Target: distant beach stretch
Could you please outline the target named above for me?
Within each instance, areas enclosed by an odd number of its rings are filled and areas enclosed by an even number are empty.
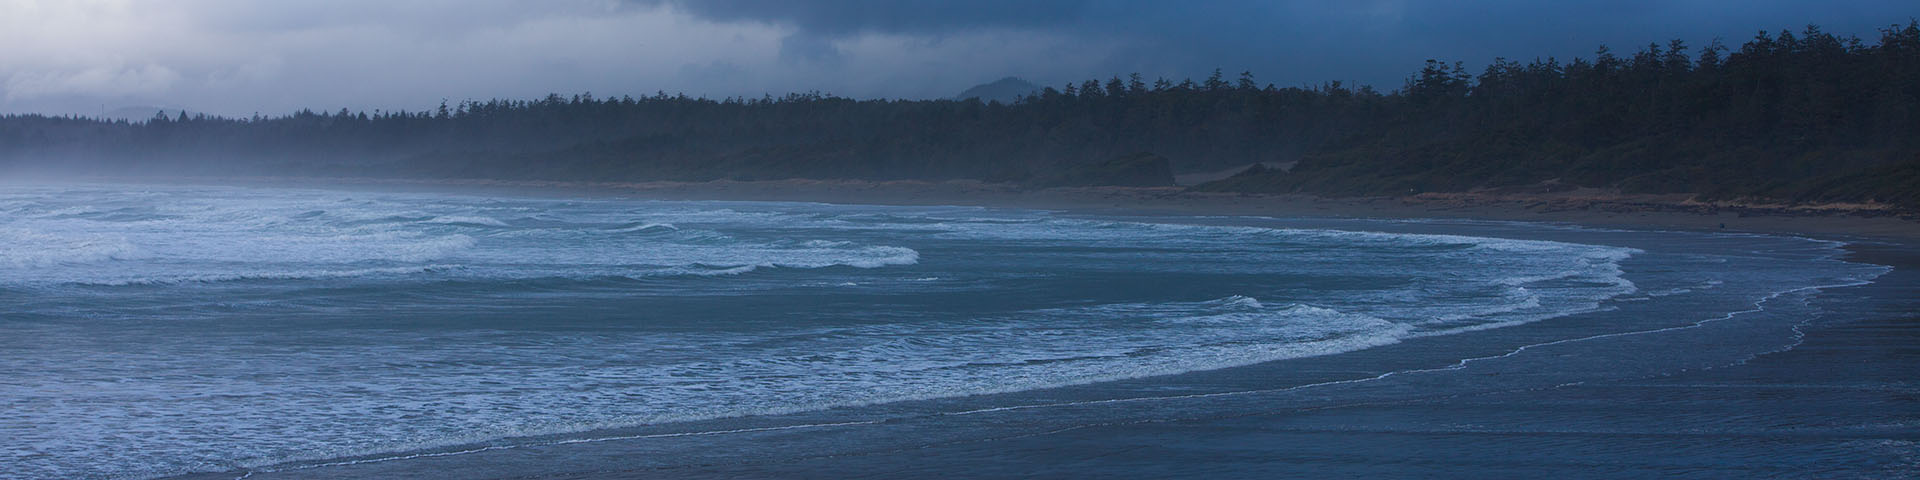
[[[1246,215],[1367,218],[1440,218],[1556,222],[1604,226],[1815,235],[1833,234],[1920,241],[1920,216],[1892,206],[1873,204],[1775,204],[1748,202],[1702,202],[1689,195],[1644,195],[1592,189],[1555,192],[1495,192],[1364,197],[1198,192],[1178,187],[1062,187],[1040,188],[1015,184],[963,181],[784,180],[685,182],[600,182],[476,179],[227,176],[219,177],[96,177],[99,181],[198,185],[324,186],[458,192],[535,193],[689,200],[790,201],[889,205],[957,205],[1060,210],[1121,215]]]

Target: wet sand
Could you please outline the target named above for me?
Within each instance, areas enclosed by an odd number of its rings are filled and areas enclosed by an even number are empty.
[[[1498,355],[1512,345],[1563,337],[1580,321],[1542,322],[1453,337],[1436,337],[1355,352],[1163,378],[1014,394],[998,404],[1076,405],[967,414],[968,399],[915,402],[784,416],[720,420],[689,426],[641,427],[582,443],[548,444],[253,474],[255,478],[413,477],[422,478],[1082,478],[1092,471],[1105,478],[1532,478],[1545,474],[1567,478],[1913,478],[1920,470],[1920,335],[1920,249],[1908,242],[1855,239],[1848,260],[1895,267],[1870,286],[1826,289],[1810,300],[1820,313],[1794,329],[1804,334],[1786,349],[1734,363],[1692,367],[1656,366],[1646,374],[1601,375],[1566,384],[1543,376],[1536,360],[1480,365],[1463,372],[1395,377],[1398,381],[1338,384],[1382,372],[1433,367],[1438,359]],[[1112,398],[1111,392],[1170,394],[1236,384],[1325,385],[1301,391],[1132,403],[1077,403],[1079,397]],[[1559,359],[1614,355],[1646,357],[1636,337],[1536,352]],[[1733,330],[1703,329],[1690,333],[1698,343]],[[1868,230],[1837,234],[1815,231],[1822,237],[1872,236]]]
[[[1805,341],[1787,351],[1764,355],[1742,365],[1535,389],[1497,390],[1458,395],[1261,410],[1181,419],[1086,425],[1023,437],[775,463],[703,466],[686,470],[558,475],[546,478],[908,478],[960,475],[984,478],[1075,478],[1088,469],[1130,478],[1537,478],[1545,474],[1565,478],[1916,478],[1920,471],[1920,305],[1920,248],[1882,244],[1854,246],[1850,260],[1896,267],[1873,285],[1829,290],[1815,301],[1828,313],[1805,328]]]
[[[1782,214],[1728,208],[1709,213],[1518,203],[1191,194],[1171,189],[1056,189],[1032,191],[978,183],[852,182],[629,183],[333,181],[328,185],[388,189],[618,196],[680,200],[737,200],[1036,208],[1109,215],[1424,218],[1559,222],[1600,227],[1769,233],[1848,240],[1851,261],[1895,267],[1871,285],[1824,290],[1811,301],[1822,313],[1796,329],[1804,334],[1793,347],[1737,364],[1544,386],[1521,381],[1506,389],[1501,370],[1475,374],[1471,386],[1439,395],[1416,394],[1438,384],[1401,386],[1407,390],[1366,401],[1331,401],[1344,393],[1266,403],[1234,398],[1014,412],[948,420],[923,417],[876,432],[860,419],[829,414],[796,416],[769,423],[747,418],[703,425],[753,449],[720,449],[670,430],[636,429],[634,439],[280,472],[264,478],[436,475],[451,478],[1078,478],[1089,472],[1126,478],[1530,478],[1546,472],[1568,478],[1914,478],[1920,471],[1920,344],[1920,222],[1893,216]],[[1190,384],[1246,381],[1247,373],[1271,371],[1290,384],[1363,376],[1354,365],[1383,370],[1413,366],[1428,348],[1475,349],[1455,339],[1438,339],[1335,356],[1287,361],[1286,371],[1241,369],[1181,375]],[[1523,337],[1560,326],[1558,322],[1499,329],[1490,335]],[[980,422],[1005,426],[1011,435],[956,436],[953,431],[979,428]],[[247,183],[314,184],[311,179],[250,179]],[[924,406],[877,407],[875,417]]]

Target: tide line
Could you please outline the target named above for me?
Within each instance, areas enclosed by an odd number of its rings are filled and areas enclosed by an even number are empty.
[[[1874,280],[1855,280],[1850,282],[1805,286],[1770,293],[1753,302],[1752,308],[1725,313],[1719,317],[1704,319],[1681,325],[1651,329],[1599,334],[1520,346],[1501,354],[1461,359],[1451,364],[1439,367],[1391,371],[1368,377],[1312,383],[1280,388],[1163,396],[1153,396],[1004,406],[932,414],[939,416],[959,416],[1010,411],[1157,401],[1213,398],[1287,392],[1330,386],[1366,383],[1403,375],[1464,370],[1473,363],[1509,358],[1534,349],[1604,339],[1653,334],[1693,329],[1733,319],[1743,315],[1765,311],[1767,303],[1786,295],[1802,292],[1853,287],[1874,284]],[[308,464],[280,468],[248,469],[235,480],[244,480],[258,473],[269,473],[416,459],[454,456],[521,448],[644,439],[689,437],[880,424],[897,419],[821,423],[706,431],[611,436],[489,446],[454,451],[412,454]],[[1725,366],[1742,365],[1760,356],[1788,351],[1797,346],[1804,337],[1800,324],[1795,324],[1794,343],[1782,348],[1752,354]],[[1893,269],[1883,266],[1873,279]]]
[[[402,455],[308,464],[279,468],[251,469],[235,479],[240,480],[246,479],[258,473],[270,473],[388,462],[414,459],[456,456],[492,451],[534,447],[606,442],[624,440],[705,436],[789,430],[877,424],[883,420],[838,422],[706,431],[627,435],[488,446],[463,450]]]
[[[1783,295],[1805,291],[1860,286],[1875,283],[1869,279],[1850,283],[1808,286],[1770,293],[1753,303],[1754,308],[1727,313],[1719,317],[1701,320],[1683,325],[1636,331],[1608,333],[1521,346],[1502,354],[1462,359],[1452,364],[1441,367],[1392,371],[1368,377],[1304,384],[1282,388],[1165,396],[1155,396],[1008,406],[942,413],[941,415],[968,415],[1006,411],[1168,400],[1211,398],[1271,393],[1280,393],[1320,387],[1371,382],[1400,375],[1461,370],[1476,362],[1508,358],[1532,349],[1601,339],[1652,334],[1698,328],[1714,323],[1730,320],[1741,315],[1765,311],[1764,304]],[[1753,354],[1729,365],[1744,364],[1759,356],[1791,350],[1804,335],[1795,324],[1796,343],[1783,348]]]

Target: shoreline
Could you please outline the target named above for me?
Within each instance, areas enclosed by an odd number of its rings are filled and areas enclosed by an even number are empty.
[[[1335,436],[1341,444],[1366,445],[1382,436],[1415,452],[1433,450],[1434,423],[1450,419],[1426,408],[1468,412],[1507,431],[1527,428],[1534,419],[1505,416],[1505,405],[1561,402],[1545,420],[1587,436],[1585,408],[1578,397],[1589,393],[1630,400],[1605,415],[1633,413],[1648,380],[1693,371],[1750,372],[1740,354],[1779,359],[1809,337],[1820,338],[1827,322],[1850,323],[1851,311],[1827,320],[1795,309],[1818,298],[1863,297],[1849,308],[1900,304],[1911,286],[1914,241],[1826,241],[1802,238],[1629,229],[1577,229],[1531,223],[1346,221],[1321,211],[1320,218],[1261,218],[1245,220],[1281,224],[1355,225],[1350,229],[1564,241],[1588,237],[1597,245],[1661,247],[1662,255],[1764,253],[1770,245],[1805,245],[1830,258],[1898,267],[1899,285],[1879,284],[1872,295],[1818,286],[1787,289],[1741,267],[1700,266],[1696,270],[1724,277],[1733,295],[1672,303],[1654,298],[1688,293],[1683,288],[1718,289],[1720,284],[1677,278],[1646,284],[1646,298],[1606,299],[1607,307],[1492,329],[1413,338],[1356,350],[1224,367],[1016,391],[836,406],[808,410],[625,426],[608,425],[572,433],[533,434],[357,455],[333,455],[162,478],[289,478],[406,476],[434,472],[451,477],[503,476],[609,478],[640,476],[821,476],[844,467],[916,477],[918,463],[883,447],[900,441],[942,458],[954,469],[995,450],[1038,459],[1002,473],[1063,468],[1080,458],[1154,442],[1162,427],[1180,429],[1179,439],[1232,438],[1244,418],[1276,436],[1194,444],[1199,456],[1229,455],[1241,445],[1258,445],[1271,455],[1320,444],[1314,437]],[[217,182],[229,185],[278,185],[333,189],[328,197],[403,202],[429,191],[457,196],[460,203],[553,194],[573,196],[541,202],[648,204],[625,199],[718,196],[726,199],[832,201],[828,196],[880,197],[923,205],[1006,202],[1025,208],[1056,208],[1084,214],[1220,215],[1222,210],[1247,209],[1254,215],[1285,215],[1262,203],[1217,205],[1170,196],[1138,198],[1138,190],[976,191],[957,202],[951,191],[912,191],[922,184],[818,184],[797,182],[687,185],[557,184],[327,182],[304,178]],[[1368,202],[1290,198],[1271,200],[1291,209],[1319,203],[1371,213],[1402,211]],[[1378,432],[1341,437],[1335,427],[1372,420],[1369,409],[1384,409],[1393,420],[1378,425]],[[1682,425],[1711,425],[1738,412],[1699,415],[1677,408],[1662,414]],[[1710,378],[1740,392],[1806,376],[1800,370],[1758,383]],[[136,195],[165,186],[147,184],[82,186],[81,191],[119,191]],[[1139,219],[1148,222],[1238,222],[1242,219],[1175,216]],[[1647,352],[1687,352],[1693,344],[1699,353],[1638,365]],[[1794,433],[1761,426],[1733,433],[1762,439]],[[1654,422],[1619,438],[1674,434]],[[1069,461],[1051,461],[1058,441],[1089,447],[1068,452]],[[1514,399],[1481,411],[1473,399],[1504,396]],[[1661,395],[1697,393],[1684,384],[1663,388]],[[1656,261],[1643,271],[1655,276],[1674,271]],[[1863,426],[1884,423],[1878,416],[1848,416]],[[1794,363],[1817,369],[1837,366],[1829,360]],[[1528,445],[1547,453],[1559,446],[1550,440]],[[849,194],[850,187],[882,191],[885,195]],[[1519,472],[1539,473],[1538,466],[1507,465]],[[1246,466],[1244,472],[1273,472],[1263,464]],[[1531,442],[1536,438],[1518,434],[1501,439]],[[1740,347],[1723,355],[1713,349],[1726,344]],[[697,208],[745,208],[715,202]],[[1765,293],[1748,306],[1745,292]],[[967,446],[975,437],[990,439],[978,448]],[[1315,453],[1312,460],[1338,458],[1331,453]],[[1435,460],[1412,454],[1413,464]],[[983,187],[946,183],[938,188]],[[1299,419],[1314,425],[1293,431]],[[1498,461],[1497,451],[1476,456]],[[1658,466],[1629,466],[1643,473]],[[1056,202],[1036,206],[1035,197]]]
[[[1772,234],[1920,243],[1920,216],[1902,215],[1874,206],[1844,205],[1796,207],[1756,204],[1695,202],[1683,195],[1627,196],[1588,192],[1529,194],[1423,194],[1404,197],[1332,197],[1194,192],[1178,187],[1069,187],[1038,189],[974,181],[898,181],[798,180],[681,182],[612,182],[330,177],[91,177],[81,180],[102,182],[295,187],[375,187],[471,194],[476,190],[501,191],[514,194],[622,196],[661,200],[704,201],[774,201],[907,206],[965,206],[1032,209],[1119,216],[1239,216],[1382,219],[1441,219],[1565,223],[1591,227]]]
[[[1526,376],[1512,367],[1475,365],[1474,373],[1401,355],[1440,347],[1458,349],[1468,358],[1503,359],[1537,347],[1580,344],[1550,333],[1586,322],[1536,322],[1521,326],[1421,339],[1352,352],[1153,377],[971,397],[917,400],[785,414],[615,428],[521,439],[529,442],[483,443],[394,454],[336,458],[317,467],[270,468],[183,475],[163,478],[310,478],[336,476],[389,476],[423,472],[551,478],[809,478],[824,478],[844,468],[918,477],[969,466],[967,459],[1014,452],[1010,464],[972,465],[994,476],[1016,476],[1021,472],[1068,473],[1062,465],[1101,459],[1109,450],[1146,448],[1168,430],[1185,438],[1233,438],[1206,442],[1188,451],[1154,452],[1177,456],[1231,455],[1253,444],[1277,453],[1278,447],[1309,448],[1326,437],[1351,446],[1383,439],[1411,446],[1409,458],[1430,462],[1418,452],[1438,451],[1431,436],[1449,427],[1429,409],[1440,409],[1503,426],[1492,433],[1468,432],[1530,442],[1538,436],[1523,431],[1530,419],[1505,416],[1515,406],[1546,402],[1564,412],[1584,411],[1587,394],[1630,399],[1606,410],[1611,413],[1639,412],[1637,405],[1655,405],[1657,418],[1700,427],[1732,413],[1697,416],[1684,405],[1665,405],[1655,401],[1668,395],[1733,395],[1715,401],[1743,400],[1741,392],[1759,388],[1785,399],[1762,405],[1771,409],[1787,408],[1800,398],[1825,399],[1834,381],[1806,377],[1803,370],[1770,374],[1769,365],[1791,364],[1832,351],[1794,346],[1754,356],[1757,368],[1742,361],[1720,367],[1684,368],[1649,376],[1604,377],[1553,386],[1476,387],[1457,397],[1414,394],[1324,402],[1297,399],[1280,393],[1316,387],[1372,384],[1358,378],[1383,371],[1407,377],[1444,372],[1453,380],[1479,384]],[[1912,286],[1913,244],[1836,246],[1840,260],[1894,266],[1902,276],[1884,275],[1866,284],[1875,294],[1855,286],[1822,289],[1811,297],[1828,304],[1900,303],[1897,291]],[[941,441],[905,449],[822,448],[872,436],[915,440],[921,432],[944,432],[956,427],[933,419],[948,418],[952,411],[997,415],[997,421],[1024,429],[1057,430],[1037,435],[991,435],[980,441]],[[1863,324],[1855,317],[1794,327],[1816,346],[1863,331],[1892,328],[1909,337],[1915,325],[1909,317]],[[1193,395],[1161,395],[1180,385],[1223,385],[1242,380],[1264,383],[1271,374],[1283,387]],[[805,452],[768,461],[741,457],[759,451],[739,444],[779,443]],[[1160,396],[1135,400],[1076,399],[1063,393],[1101,394],[1130,388]],[[713,455],[690,464],[630,460],[634,454]],[[1577,432],[1604,441],[1639,441],[1651,435],[1643,432]],[[1395,470],[1385,464],[1319,466],[1401,476],[1417,471]],[[1732,435],[1777,435],[1821,449],[1826,445],[1768,428]],[[1705,470],[1723,473],[1780,467],[1754,462]],[[1227,471],[1274,473],[1283,467],[1258,462]],[[1563,446],[1549,439],[1529,447],[1544,455]],[[914,424],[913,431],[874,430],[874,425]],[[1744,380],[1745,372],[1767,372],[1766,382]],[[1726,388],[1695,392],[1695,383],[1723,384]],[[1705,332],[1707,319],[1693,326],[1661,328]],[[1663,471],[1658,464],[1631,466],[1633,472]],[[1369,431],[1345,431],[1339,426],[1370,423]],[[739,449],[696,454],[689,451],[729,446]],[[1754,312],[1768,311],[1770,296],[1756,303]],[[1008,404],[990,401],[980,410],[979,398],[1016,400]],[[1516,473],[1538,473],[1540,467],[1521,466]],[[1873,302],[1840,301],[1852,297],[1875,297]],[[1315,459],[1336,458],[1332,452],[1315,452]],[[1048,460],[1063,450],[1070,459]],[[1496,458],[1493,452],[1480,452],[1475,458]],[[1268,405],[1270,395],[1288,403]],[[1296,368],[1273,369],[1283,361]]]

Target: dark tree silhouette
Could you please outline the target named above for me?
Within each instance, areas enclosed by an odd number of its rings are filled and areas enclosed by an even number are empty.
[[[1335,82],[1313,87],[1257,88],[1250,71],[1230,87],[1217,68],[1204,81],[1159,79],[1147,86],[1137,74],[1044,89],[1014,104],[950,101],[855,100],[814,92],[777,97],[708,99],[661,93],[641,97],[549,96],[542,99],[444,102],[430,112],[296,112],[287,116],[234,119],[161,112],[142,122],[34,115],[0,115],[0,169],[57,169],[95,173],[435,177],[585,180],[678,180],[816,178],[871,179],[953,179],[1066,184],[1085,183],[1061,177],[1150,151],[1179,171],[1215,170],[1264,162],[1299,161],[1292,170],[1260,169],[1200,189],[1360,196],[1550,184],[1798,201],[1883,201],[1920,209],[1920,31],[1910,21],[1884,29],[1872,43],[1807,28],[1799,32],[1761,33],[1733,50],[1717,41],[1693,50],[1680,41],[1651,44],[1623,57],[1603,47],[1590,59],[1493,60],[1475,75],[1458,62],[1427,61],[1399,90],[1385,93]]]

